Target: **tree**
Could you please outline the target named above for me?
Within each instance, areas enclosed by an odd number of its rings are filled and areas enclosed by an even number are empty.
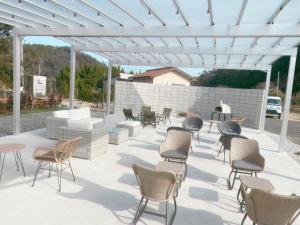
[[[105,92],[105,88],[103,86],[103,82],[107,75],[107,67],[102,65],[84,65],[76,69],[75,82],[76,97],[81,100],[85,101],[98,103],[98,102],[103,100],[106,96]],[[70,70],[68,65],[60,72],[56,79],[57,87],[58,92],[62,94],[63,96],[67,97],[69,96],[69,92]],[[119,73],[120,67],[113,67],[112,69],[115,73]]]
[[[12,35],[12,31],[13,27],[10,25],[5,24],[1,23],[0,24],[0,38],[5,37],[7,37]]]

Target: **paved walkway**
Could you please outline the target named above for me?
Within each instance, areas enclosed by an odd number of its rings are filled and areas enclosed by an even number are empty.
[[[52,146],[55,142],[44,139],[45,131],[39,130],[23,134],[17,137],[12,136],[0,138],[0,143],[13,142],[25,143],[27,147],[23,155],[25,167],[28,175],[26,178],[18,176],[12,156],[8,156],[3,178],[0,189],[1,224],[10,225],[28,225],[39,224],[56,225],[60,224],[67,225],[108,225],[131,224],[140,196],[139,190],[131,168],[132,163],[142,164],[152,168],[160,159],[158,152],[159,144],[165,139],[166,131],[166,126],[160,126],[156,129],[146,127],[137,137],[133,138],[121,145],[109,145],[108,152],[95,161],[90,161],[74,158],[72,162],[78,182],[72,182],[71,174],[67,172],[63,175],[62,192],[57,193],[57,179],[54,175],[50,180],[46,174],[39,176],[35,187],[30,187],[37,164],[32,159],[32,152],[35,147],[41,145]],[[201,132],[200,144],[197,140],[193,141],[194,150],[188,161],[188,176],[180,190],[178,200],[178,211],[173,225],[197,225],[202,224],[207,225],[240,224],[243,214],[239,212],[239,207],[236,200],[237,184],[234,190],[228,190],[226,180],[230,170],[228,162],[223,166],[222,157],[216,158],[216,144],[218,136],[216,132],[208,134],[206,125]],[[274,184],[277,192],[287,194],[295,193],[300,195],[300,166],[285,153],[276,153],[276,143],[266,134],[258,134],[255,130],[243,129],[243,135],[258,140],[263,154],[266,159],[266,170],[260,176],[268,179]],[[164,219],[149,215],[143,215],[138,225],[153,225],[164,224]],[[154,210],[164,211],[164,207],[154,203],[149,206]],[[180,125],[180,119],[173,119],[173,125]],[[295,224],[300,225],[300,218]],[[253,224],[247,221],[246,225]],[[172,210],[172,203],[169,209]]]

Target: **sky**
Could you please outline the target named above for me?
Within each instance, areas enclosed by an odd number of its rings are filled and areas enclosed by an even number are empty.
[[[24,43],[27,44],[39,44],[55,46],[59,47],[68,46],[70,47],[70,44],[68,43],[52,37],[36,36],[26,36],[24,39]],[[142,66],[132,66],[122,65],[121,67],[127,72],[133,71],[134,73],[143,72],[146,70],[151,69],[156,67]],[[193,76],[198,76],[202,71],[202,69],[198,68],[180,68],[180,69]],[[99,61],[102,62],[107,63],[107,59],[91,52],[83,52],[93,57]]]

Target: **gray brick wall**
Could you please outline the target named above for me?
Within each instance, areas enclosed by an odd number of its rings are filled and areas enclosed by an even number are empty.
[[[164,107],[172,108],[173,114],[177,114],[183,111],[188,111],[196,113],[200,113],[203,119],[209,119],[211,113],[221,100],[230,106],[234,116],[246,116],[247,118],[245,125],[252,128],[259,128],[259,124],[263,97],[263,90],[257,89],[243,89],[221,88],[200,87],[192,86],[183,86],[157,85],[145,83],[140,83],[121,81],[117,81],[115,87],[115,102],[114,109],[116,113],[122,113],[122,108],[132,108],[135,115],[139,113],[142,105],[150,105],[155,112],[162,112]]]

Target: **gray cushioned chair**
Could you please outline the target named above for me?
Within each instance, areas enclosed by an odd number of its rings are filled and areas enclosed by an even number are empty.
[[[185,177],[187,173],[187,166],[186,161],[188,158],[191,148],[192,136],[192,132],[184,128],[178,127],[169,127],[167,130],[167,135],[166,139],[160,146],[160,156],[166,160],[167,161],[171,161],[175,162],[182,163],[186,166],[185,172]]]
[[[182,126],[184,128],[188,130],[189,130],[194,133],[195,132],[197,132],[198,142],[200,139],[200,134],[199,134],[201,129],[203,126],[203,122],[201,118],[197,117],[196,117],[190,116],[192,117],[188,117],[183,121]]]
[[[233,138],[231,141],[230,159],[231,171],[229,175],[228,182],[229,189],[232,189],[234,187],[235,181],[237,178],[237,174],[240,173],[253,175],[257,176],[257,173],[262,172],[264,169],[265,165],[265,161],[264,157],[260,155],[258,142],[255,140],[240,138]],[[234,172],[234,177],[231,185],[231,176]]]

